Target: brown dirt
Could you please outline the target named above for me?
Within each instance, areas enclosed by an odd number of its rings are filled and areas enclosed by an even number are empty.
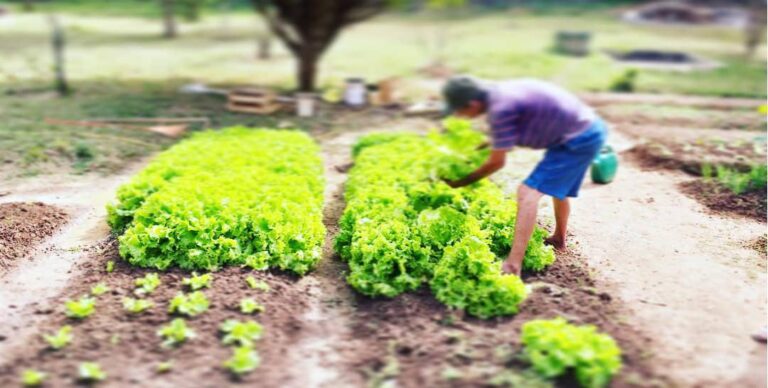
[[[764,161],[765,156],[755,153],[753,145],[750,143],[735,145],[725,148],[713,143],[661,142],[657,141],[643,142],[630,151],[629,155],[634,156],[639,163],[647,168],[661,168],[675,170],[680,170],[693,175],[700,175],[702,164],[717,165],[722,165],[740,169],[747,169]]]
[[[764,258],[768,259],[768,236],[764,235],[748,241],[744,244],[749,248],[750,248],[761,254]],[[766,260],[763,259],[762,266],[765,270],[766,267]]]
[[[280,365],[305,324],[300,319],[302,310],[307,307],[305,288],[296,286],[295,279],[284,275],[246,271],[236,268],[229,268],[214,274],[212,289],[204,291],[211,303],[210,311],[187,320],[198,336],[176,349],[163,349],[155,332],[172,318],[166,311],[168,301],[182,288],[181,279],[189,274],[178,271],[170,271],[161,275],[162,285],[147,298],[156,304],[150,312],[133,317],[122,310],[121,299],[132,294],[134,279],[143,275],[149,271],[133,268],[118,258],[115,240],[111,240],[80,267],[82,275],[71,280],[66,293],[39,307],[39,313],[50,316],[38,329],[40,334],[53,332],[63,325],[72,324],[75,338],[70,346],[59,351],[46,350],[46,344],[38,335],[17,354],[8,357],[9,362],[0,368],[0,386],[12,386],[23,368],[34,367],[48,372],[51,386],[69,385],[75,380],[77,364],[82,361],[98,361],[109,376],[108,385],[119,386],[149,381],[188,386],[194,382],[205,381],[205,386],[223,386],[229,382],[229,376],[222,366],[222,362],[229,357],[230,350],[222,345],[217,335],[219,325],[229,318],[246,319],[237,309],[240,298],[253,297],[265,306],[266,311],[253,318],[264,326],[266,335],[257,345],[264,367],[242,380],[247,383],[263,383],[267,386],[278,386],[280,382],[288,382],[289,374],[296,371],[268,366]],[[112,291],[98,297],[96,313],[82,322],[64,317],[63,301],[89,293],[91,286],[99,282],[105,282]],[[249,289],[244,280],[248,274],[268,283],[272,291],[265,293]],[[175,370],[159,378],[154,369],[159,362],[173,360]],[[106,275],[105,266],[108,260],[116,261],[115,272]]]
[[[740,215],[753,218],[759,221],[766,222],[766,213],[768,210],[765,191],[753,191],[747,192],[737,195],[727,188],[715,182],[698,179],[691,181],[680,183],[680,188],[682,192],[698,200],[706,206],[712,211],[719,214],[728,213]]]
[[[427,289],[388,300],[365,298],[354,293],[344,282],[345,265],[328,247],[318,270],[300,280],[280,273],[244,271],[234,267],[215,273],[212,289],[204,291],[213,304],[208,312],[187,321],[199,336],[175,350],[162,349],[154,332],[172,318],[166,311],[168,301],[181,287],[182,272],[176,271],[161,274],[163,285],[149,297],[156,305],[151,313],[131,318],[122,310],[121,301],[133,288],[133,280],[148,271],[132,268],[117,257],[115,240],[110,239],[78,263],[64,293],[35,305],[37,314],[45,316],[28,341],[6,350],[0,366],[0,386],[15,386],[19,373],[28,366],[49,372],[52,387],[71,384],[79,361],[98,361],[110,376],[103,386],[122,386],[150,381],[157,386],[225,386],[233,382],[221,365],[231,352],[221,344],[216,334],[222,320],[243,316],[233,308],[243,296],[253,296],[267,307],[265,312],[253,318],[265,327],[265,337],[256,345],[262,357],[262,366],[242,379],[245,384],[265,386],[313,386],[317,387],[362,386],[394,380],[398,386],[486,386],[496,376],[520,378],[527,365],[519,359],[519,327],[529,319],[563,316],[576,323],[591,323],[614,336],[624,350],[625,366],[614,386],[656,386],[664,384],[650,367],[647,350],[654,344],[626,322],[621,301],[597,287],[583,261],[577,254],[560,255],[556,264],[545,273],[524,279],[535,289],[517,316],[487,321],[464,317],[437,302]],[[348,161],[349,148],[356,135],[329,133],[323,142],[326,155],[326,175],[329,182],[325,215],[329,242],[335,234],[337,219],[343,208],[343,174],[333,167]],[[72,322],[63,315],[63,301],[87,293],[91,286],[103,280],[113,291],[99,297],[96,314],[81,322]],[[73,323],[75,340],[71,346],[58,352],[48,351],[39,336]],[[248,273],[271,284],[272,292],[262,295],[245,287],[244,279]],[[157,363],[172,359],[175,365],[173,372],[159,376],[153,371]],[[106,260],[116,261],[114,273],[104,273]],[[445,380],[448,366],[459,373],[452,381]],[[557,385],[568,386],[574,382],[566,379]]]
[[[765,129],[765,121],[756,120],[753,114],[742,114],[737,116],[733,114],[726,120],[703,116],[693,117],[668,117],[636,112],[632,113],[618,113],[603,109],[599,112],[603,118],[609,122],[640,126],[682,127],[691,128],[715,128],[727,130],[740,130],[761,131]]]
[[[562,317],[579,324],[593,324],[616,338],[624,353],[624,367],[611,386],[664,386],[665,382],[657,378],[650,368],[645,349],[653,346],[651,341],[622,320],[621,302],[615,300],[610,294],[596,290],[582,259],[576,254],[559,255],[557,262],[543,274],[526,276],[525,281],[535,290],[524,303],[516,316],[485,321],[463,316],[459,311],[451,311],[435,300],[427,289],[388,300],[372,299],[359,297],[357,304],[358,312],[354,324],[354,340],[341,349],[353,370],[371,383],[391,380],[404,387],[465,386],[489,386],[494,379],[512,375],[522,379],[528,366],[522,357],[519,335],[521,325],[530,319]],[[565,379],[557,383],[562,386],[572,386],[574,381]]]
[[[67,213],[62,209],[39,202],[26,203],[15,202],[0,204],[0,272],[6,270],[13,265],[15,260],[23,257],[28,253],[40,242],[50,236],[64,224],[68,218]]]
[[[180,280],[188,274],[175,270],[160,275],[163,283],[149,298],[156,304],[150,312],[132,317],[122,310],[121,300],[132,293],[134,279],[149,272],[131,267],[118,258],[115,240],[109,240],[78,268],[83,275],[71,280],[66,293],[38,307],[38,313],[50,316],[37,328],[39,335],[9,355],[0,370],[0,386],[12,386],[23,369],[32,367],[47,371],[51,386],[68,385],[75,381],[77,364],[82,361],[98,361],[109,376],[106,386],[120,386],[150,381],[154,384],[188,386],[204,380],[206,386],[225,386],[233,381],[221,364],[229,355],[229,349],[221,345],[217,332],[220,323],[229,318],[245,319],[235,308],[242,297],[254,297],[266,307],[266,311],[253,318],[265,327],[265,336],[257,345],[263,366],[241,379],[243,383],[264,386],[301,386],[304,371],[295,362],[293,353],[302,351],[296,346],[307,333],[323,336],[303,318],[315,298],[321,297],[324,304],[347,305],[355,308],[347,334],[323,350],[338,356],[339,379],[354,387],[382,378],[381,368],[394,362],[400,367],[398,373],[386,377],[396,380],[402,387],[439,386],[446,384],[443,373],[449,366],[461,372],[453,383],[463,386],[487,385],[492,378],[503,373],[521,373],[527,366],[515,357],[521,351],[518,339],[520,326],[529,319],[563,316],[573,322],[594,324],[615,337],[624,351],[624,368],[613,386],[662,386],[664,381],[654,378],[644,351],[652,342],[622,320],[621,303],[608,294],[597,290],[580,258],[572,254],[560,256],[556,264],[544,274],[528,276],[525,281],[536,289],[515,317],[484,321],[462,316],[445,308],[425,290],[388,300],[366,298],[351,294],[349,290],[319,296],[312,294],[306,285],[287,275],[230,268],[215,273],[212,288],[204,291],[211,301],[211,310],[187,321],[199,336],[176,349],[163,349],[155,331],[173,318],[166,311],[168,301],[183,288]],[[96,314],[82,321],[67,319],[63,313],[63,301],[88,293],[97,282],[105,282],[112,290],[98,298]],[[69,347],[59,351],[48,350],[40,335],[53,332],[65,324],[73,324],[75,339]],[[243,281],[248,274],[268,283],[272,289],[268,294],[250,290]],[[157,363],[173,360],[174,371],[159,376],[154,370]],[[116,261],[115,272],[105,274],[107,260]],[[336,268],[342,265],[336,257],[330,265]],[[352,295],[351,299],[338,299],[339,295]]]

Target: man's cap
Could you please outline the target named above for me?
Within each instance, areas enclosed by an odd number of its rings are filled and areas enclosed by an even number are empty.
[[[482,94],[482,90],[478,82],[468,77],[455,77],[446,82],[442,91],[446,105],[444,113],[445,115],[449,115],[467,106],[471,101],[479,98]]]

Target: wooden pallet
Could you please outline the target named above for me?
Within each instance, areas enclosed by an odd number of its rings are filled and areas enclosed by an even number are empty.
[[[228,98],[227,109],[231,111],[237,112],[259,114],[270,114],[280,109],[280,105],[276,102],[276,95],[272,90],[257,88],[239,88],[229,91]]]

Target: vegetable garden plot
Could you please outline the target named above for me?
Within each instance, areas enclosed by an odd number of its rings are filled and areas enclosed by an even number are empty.
[[[371,296],[381,295],[391,297],[415,289],[428,282],[437,299],[450,306],[467,310],[470,314],[484,318],[517,313],[517,305],[526,297],[526,290],[521,280],[515,276],[500,274],[500,258],[507,254],[513,238],[516,204],[513,200],[505,200],[500,189],[489,181],[481,181],[467,188],[453,189],[441,181],[441,177],[455,179],[464,175],[482,162],[488,151],[474,151],[484,137],[471,129],[468,121],[446,120],[446,134],[433,133],[425,137],[409,134],[375,134],[362,138],[353,149],[356,164],[350,172],[346,193],[347,207],[340,222],[341,230],[335,242],[337,251],[349,264],[348,283],[361,293]],[[538,271],[551,264],[555,258],[552,249],[542,244],[547,232],[537,228],[529,245],[523,265],[525,270]]]
[[[118,202],[108,208],[110,226],[119,236],[121,256],[134,265],[163,270],[172,266],[190,270],[214,270],[227,265],[246,265],[254,269],[277,268],[302,275],[312,269],[320,258],[325,229],[322,223],[322,210],[324,181],[318,146],[305,134],[300,132],[241,128],[231,128],[217,132],[200,133],[163,153],[129,183],[118,190]]]

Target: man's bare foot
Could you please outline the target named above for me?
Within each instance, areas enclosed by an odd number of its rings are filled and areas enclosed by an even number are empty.
[[[334,167],[338,173],[347,173],[350,168],[355,164],[351,162],[350,162],[348,163],[347,163],[339,165],[335,165]]]
[[[521,276],[521,268],[518,266],[512,263],[508,260],[507,260],[502,263],[502,267],[501,268],[502,274],[513,274],[519,277]]]
[[[544,242],[546,245],[550,245],[551,246],[556,250],[561,251],[566,249],[566,245],[565,240],[559,237],[553,236],[549,236],[551,237],[546,238]]]
[[[765,343],[768,342],[768,327],[764,327],[759,331],[751,335],[751,338],[756,341],[761,343]]]

